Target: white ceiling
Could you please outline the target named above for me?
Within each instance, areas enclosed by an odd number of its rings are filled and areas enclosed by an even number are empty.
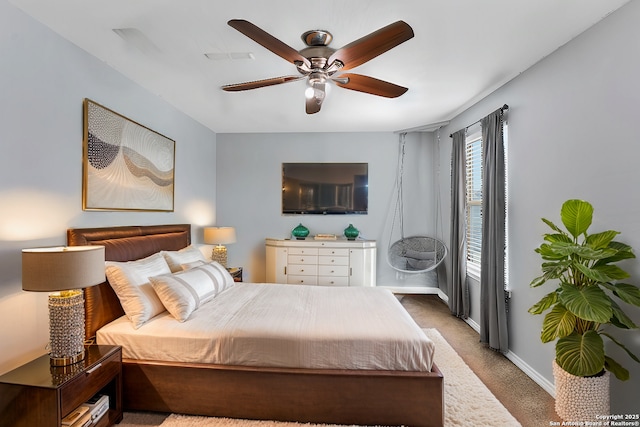
[[[70,0],[9,0],[14,4],[64,37],[203,124],[218,133],[253,132],[329,132],[406,130],[446,121],[502,85],[630,0],[326,0],[319,2],[284,0],[257,1],[253,0],[112,0],[106,1]],[[305,113],[304,80],[241,92],[223,92],[220,85],[298,74],[295,67],[226,24],[229,19],[246,19],[297,50],[304,48],[300,35],[307,30],[322,29],[330,31],[334,38],[330,46],[336,49],[397,20],[404,20],[414,29],[414,38],[350,71],[389,81],[409,88],[408,93],[391,100],[330,85],[321,112],[311,115]],[[143,46],[123,39],[111,30],[120,28],[136,28],[152,45]],[[204,53],[251,52],[255,59],[209,60]]]

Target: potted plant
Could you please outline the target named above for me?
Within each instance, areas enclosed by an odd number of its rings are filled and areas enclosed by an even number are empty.
[[[616,301],[620,300],[635,306],[640,306],[640,289],[635,285],[618,282],[629,277],[628,273],[615,264],[620,261],[635,257],[631,247],[614,239],[620,232],[611,230],[590,234],[588,230],[592,223],[593,208],[590,203],[580,200],[568,200],[562,206],[560,213],[566,232],[547,219],[542,219],[553,231],[544,235],[544,242],[535,250],[543,259],[542,267],[543,275],[534,279],[529,286],[538,287],[551,280],[556,287],[528,310],[533,314],[541,314],[547,311],[542,324],[541,341],[545,343],[557,340],[555,349],[554,374],[556,389],[556,412],[565,420],[586,421],[595,416],[609,413],[609,371],[622,381],[629,380],[629,371],[606,354],[603,337],[618,345],[636,362],[640,360],[621,343],[609,333],[610,326],[626,329],[638,328]],[[569,385],[574,378],[580,385]],[[598,407],[604,403],[607,407]]]

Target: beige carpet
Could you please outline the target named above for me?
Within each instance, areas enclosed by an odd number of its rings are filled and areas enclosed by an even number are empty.
[[[503,426],[516,427],[521,425],[504,407],[471,370],[440,334],[436,329],[424,329],[425,333],[436,343],[435,362],[443,373],[445,380],[445,427],[486,427]],[[233,419],[190,416],[174,414],[168,415],[137,413],[125,413],[124,419],[118,426],[123,427],[284,427],[290,427],[299,426],[295,423],[267,421],[237,420]],[[314,424],[304,424],[309,427]]]

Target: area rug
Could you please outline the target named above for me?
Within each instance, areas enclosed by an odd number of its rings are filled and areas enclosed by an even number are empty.
[[[436,329],[423,329],[428,337],[435,342],[435,362],[444,375],[445,385],[445,427],[486,427],[505,426],[516,427],[521,425],[506,409],[466,364]],[[140,413],[125,413],[124,418],[118,427],[299,427],[303,426],[314,427],[325,427],[320,424],[302,424],[286,422],[243,420],[221,418],[190,416],[175,414],[167,415]]]

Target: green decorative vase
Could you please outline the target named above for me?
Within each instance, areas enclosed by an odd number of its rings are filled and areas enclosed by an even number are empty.
[[[349,226],[344,230],[344,234],[347,239],[350,240],[355,240],[358,236],[360,231],[351,224],[349,224]]]
[[[300,223],[299,225],[295,227],[292,231],[292,235],[297,239],[300,240],[304,240],[309,234],[309,229],[304,226]]]

